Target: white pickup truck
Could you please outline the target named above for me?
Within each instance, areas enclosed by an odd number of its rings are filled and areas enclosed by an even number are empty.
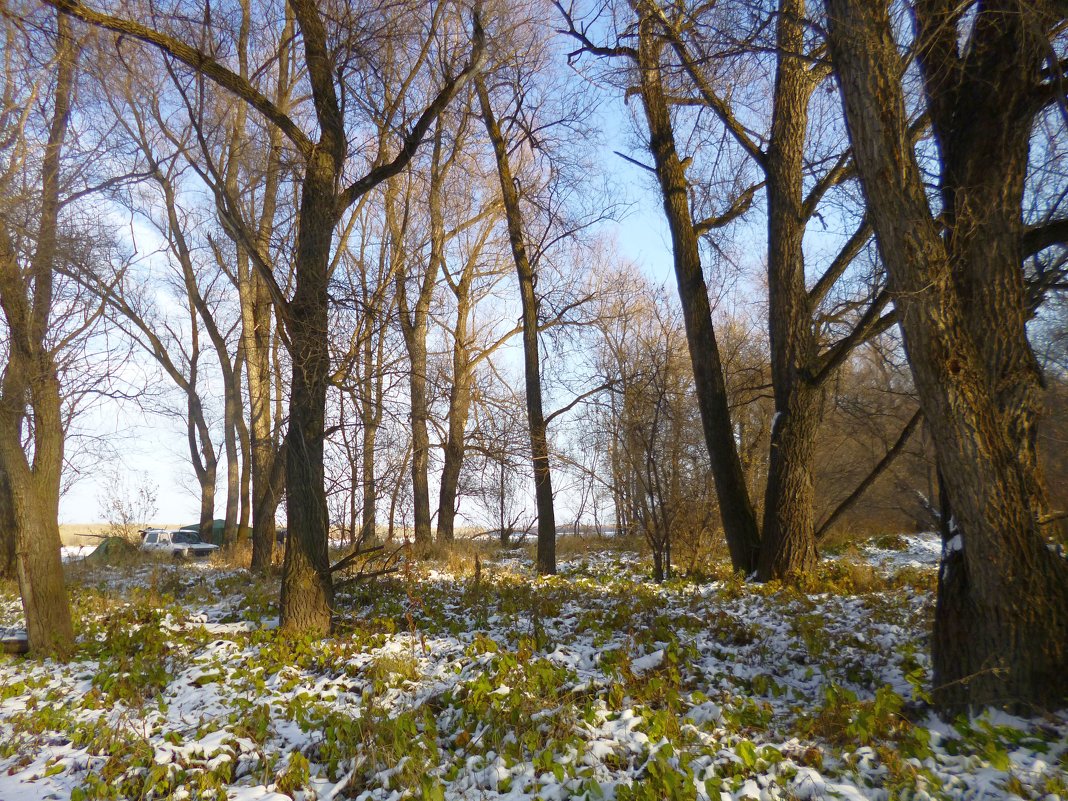
[[[149,529],[144,532],[144,536],[140,548],[144,551],[152,552],[169,553],[178,558],[206,558],[219,549],[217,545],[202,542],[196,532],[184,531],[173,531],[158,529]]]

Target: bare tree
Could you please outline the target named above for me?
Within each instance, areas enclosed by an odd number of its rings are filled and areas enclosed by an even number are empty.
[[[288,531],[281,596],[281,626],[288,631],[329,632],[333,597],[328,558],[328,524],[323,465],[326,397],[330,374],[328,339],[328,289],[335,227],[347,209],[378,185],[404,170],[437,117],[478,68],[482,52],[481,28],[475,20],[475,46],[467,65],[455,72],[451,58],[441,81],[420,113],[402,123],[404,131],[392,156],[380,151],[366,171],[353,179],[347,116],[361,104],[343,102],[346,86],[337,80],[346,54],[336,47],[339,42],[351,50],[361,45],[343,31],[330,31],[331,24],[352,22],[352,9],[334,17],[309,0],[291,0],[290,6],[302,41],[301,62],[311,94],[314,127],[311,133],[246,79],[211,54],[192,45],[176,33],[90,8],[73,0],[54,0],[53,4],[66,14],[157,48],[257,111],[268,124],[281,129],[299,161],[299,209],[294,252],[295,286],[291,297],[278,285],[268,260],[236,213],[228,217],[267,284],[283,327],[292,363],[286,455],[286,495]]]
[[[819,57],[820,45],[807,39],[804,1],[781,0],[774,11],[728,4],[665,4],[643,0],[626,4],[627,33],[614,43],[602,46],[589,38],[592,23],[580,23],[573,9],[558,5],[581,52],[630,62],[636,71],[631,91],[641,99],[647,143],[672,236],[677,281],[685,315],[700,404],[728,542],[735,567],[764,580],[801,575],[814,568],[816,558],[814,516],[814,456],[828,382],[856,346],[894,324],[893,313],[883,313],[890,299],[876,278],[861,286],[864,293],[827,312],[820,311],[834,286],[849,270],[870,239],[870,228],[863,218],[809,289],[803,241],[808,224],[821,216],[821,201],[852,176],[848,151],[834,152],[834,135],[813,133],[809,112],[816,89],[830,73]],[[724,245],[711,236],[746,216],[759,195],[766,199],[768,315],[771,378],[776,412],[772,428],[761,527],[745,480],[730,415],[723,361],[715,332],[701,258],[702,237],[720,252]],[[731,101],[735,86],[747,81],[761,85],[762,45],[776,52],[768,122],[741,119],[745,110]],[[703,185],[693,163],[707,143],[715,163],[734,175],[707,178],[725,186]],[[681,109],[697,108],[706,113],[684,118]],[[631,32],[636,33],[637,47],[623,41]],[[693,152],[680,153],[680,136]]]
[[[535,292],[535,275],[530,262],[523,224],[523,217],[509,155],[509,149],[497,120],[486,85],[480,78],[475,80],[485,126],[494,150],[511,247],[518,278],[522,308],[524,369],[527,411],[538,518],[537,569],[542,574],[556,573],[555,541],[556,531],[547,429],[542,403],[541,369],[538,336],[538,298]]]
[[[42,123],[46,133],[39,169],[39,184],[32,191],[31,209],[6,208],[0,222],[0,301],[8,336],[7,358],[0,387],[0,464],[8,483],[13,514],[17,575],[31,651],[44,656],[68,657],[73,647],[73,630],[61,563],[58,515],[64,447],[64,427],[56,351],[64,344],[51,339],[57,263],[64,258],[59,241],[63,152],[69,128],[76,75],[78,48],[68,20],[60,14],[54,32],[47,41],[56,52],[48,77],[43,79],[51,98],[50,118]],[[30,158],[26,115],[18,108],[25,89],[16,85],[17,75],[5,74],[0,121],[4,145],[0,153],[0,185],[6,195],[14,188]],[[20,217],[33,226],[31,231],[19,231]],[[23,38],[23,47],[33,46]]]
[[[1049,512],[1036,454],[1035,427],[1040,406],[1040,372],[1024,328],[1029,314],[1022,262],[1029,236],[1021,212],[1032,128],[1037,114],[1050,103],[1063,103],[1063,66],[1048,38],[1064,17],[1053,2],[953,3],[927,0],[910,4],[922,77],[923,97],[937,144],[938,195],[932,202],[908,132],[902,62],[888,3],[830,0],[827,5],[829,38],[859,172],[904,333],[905,344],[925,417],[930,424],[949,504],[933,644],[935,699],[948,712],[989,704],[1021,709],[1060,706],[1068,692],[1068,564],[1045,544]]]

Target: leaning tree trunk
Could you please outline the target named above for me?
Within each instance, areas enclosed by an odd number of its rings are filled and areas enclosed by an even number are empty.
[[[641,82],[641,97],[649,129],[649,146],[653,156],[672,241],[675,272],[694,375],[696,393],[727,541],[734,569],[748,574],[756,570],[760,551],[760,534],[734,437],[723,369],[711,316],[711,309],[688,198],[689,185],[676,148],[669,110],[662,81],[660,55],[662,44],[656,35],[654,19],[645,16],[640,23],[638,58]]]
[[[506,142],[494,115],[487,90],[479,77],[476,82],[484,123],[493,146],[506,216],[510,244],[517,271],[522,309],[524,366],[527,412],[538,519],[537,568],[541,575],[556,573],[556,529],[546,420],[543,413],[538,332],[538,301],[534,288],[534,275],[527,252],[519,198],[511,169]]]
[[[1026,384],[1033,367],[1014,345],[1024,334],[1022,308],[976,320],[977,307],[960,285],[961,272],[990,270],[999,258],[998,277],[1020,271],[1020,248],[1005,248],[1005,238],[963,247],[973,226],[958,226],[960,208],[939,222],[948,226],[944,240],[930,210],[921,173],[905,131],[904,94],[900,84],[901,65],[886,5],[863,0],[829,0],[830,43],[840,80],[857,165],[899,313],[907,351],[925,416],[930,422],[955,528],[943,551],[933,644],[935,699],[948,714],[992,704],[1021,711],[1060,707],[1068,695],[1068,563],[1044,544],[1035,487],[1042,483],[1029,459],[1020,456],[1028,446],[1005,405],[1007,376]],[[1031,36],[1042,20],[1018,8],[983,12],[972,25],[967,81],[976,86],[954,97],[942,94],[928,69],[929,106],[943,156],[943,182],[956,157],[947,158],[944,122],[964,103],[988,132],[973,131],[968,146],[983,154],[986,170],[1000,174],[1001,196],[993,209],[968,208],[969,214],[998,216],[1011,206],[1018,221],[1026,159],[1026,141],[1001,135],[1019,113],[1020,91],[1010,91],[1020,75],[1033,79],[1045,57]],[[1016,355],[1002,364],[1009,374],[991,369],[990,346]],[[982,150],[987,135],[996,143],[996,151]],[[979,330],[991,345],[976,341]],[[936,77],[946,76],[942,63]]]
[[[463,464],[465,449],[464,437],[471,399],[470,386],[465,376],[463,385],[455,383],[450,394],[450,410],[448,434],[444,449],[444,458],[439,496],[437,538],[439,542],[451,542],[454,538],[454,533],[459,479]]]
[[[816,437],[823,410],[823,393],[811,383],[818,352],[812,325],[812,316],[805,280],[805,266],[802,245],[805,229],[803,214],[803,162],[812,80],[802,56],[804,0],[783,0],[777,19],[777,66],[771,135],[767,152],[769,332],[771,351],[771,375],[775,400],[758,577],[762,581],[800,576],[811,572],[816,566],[813,465]]]

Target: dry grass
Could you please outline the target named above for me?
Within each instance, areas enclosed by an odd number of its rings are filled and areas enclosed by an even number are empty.
[[[94,523],[80,524],[60,524],[61,543],[65,546],[97,545],[103,537],[108,536],[108,523]]]
[[[438,564],[446,571],[458,576],[474,575],[477,556],[479,560],[496,557],[502,550],[497,540],[487,540],[457,539],[450,543],[436,543],[421,549],[418,555],[426,561]]]
[[[557,559],[562,559],[588,556],[593,553],[606,551],[625,552],[633,552],[645,556],[651,553],[645,538],[636,536],[624,537],[605,537],[594,535],[586,536],[569,534],[557,535],[555,551]],[[524,547],[532,561],[536,558],[537,541],[534,537],[525,539]]]
[[[209,561],[212,567],[220,569],[236,569],[247,568],[251,565],[252,549],[252,543],[250,538],[243,538],[223,546],[209,557]],[[282,548],[275,548],[276,561],[280,560]]]
[[[880,541],[888,544],[897,541],[903,542],[900,536],[902,532],[900,527],[889,527],[864,523],[855,523],[849,522],[832,528],[819,544],[819,551],[824,554],[835,554],[848,552],[851,547],[855,548],[867,542],[872,542],[878,545]],[[888,545],[879,545],[879,547],[888,547]]]

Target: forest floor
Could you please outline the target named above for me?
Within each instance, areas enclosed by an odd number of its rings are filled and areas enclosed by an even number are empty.
[[[134,564],[121,568],[69,567],[80,650],[69,664],[0,656],[0,800],[79,799],[232,799],[239,801],[354,799],[729,799],[1068,799],[1068,716],[1020,718],[994,712],[946,723],[932,715],[926,702],[937,541],[930,537],[891,538],[826,562],[806,592],[744,583],[722,568],[660,586],[650,582],[647,558],[599,540],[569,551],[556,578],[536,578],[526,551],[487,553],[476,572],[468,557],[408,564],[398,573],[339,594],[337,632],[332,638],[293,639],[277,632],[277,583],[252,580],[247,572],[214,565]],[[0,635],[22,625],[19,602],[10,585],[0,593]]]

